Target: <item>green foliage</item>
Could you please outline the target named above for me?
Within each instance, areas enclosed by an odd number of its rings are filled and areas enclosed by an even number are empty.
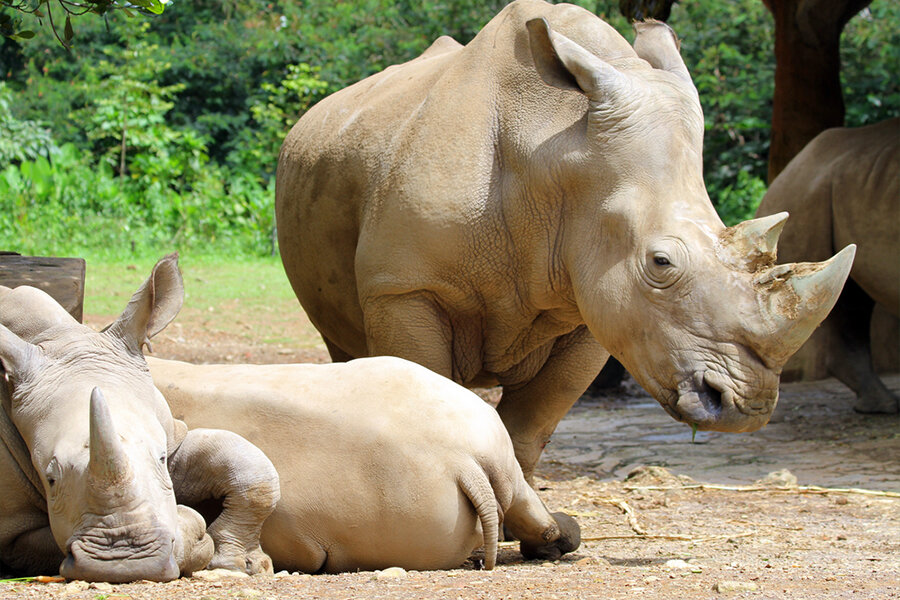
[[[774,90],[774,25],[772,17],[760,0],[738,0],[734,2],[720,2],[713,0],[686,0],[676,5],[668,22],[682,38],[681,52],[697,88],[705,116],[704,171],[708,192],[723,221],[730,224],[752,217],[766,188],[771,101]]]
[[[236,167],[240,165],[243,170],[256,174],[266,181],[270,179],[277,159],[278,151],[286,133],[309,107],[327,94],[328,84],[318,78],[318,70],[304,63],[297,65],[287,65],[285,78],[278,84],[262,83],[258,94],[250,99],[250,113],[254,127],[244,129],[237,134],[237,143],[227,157],[228,163]]]
[[[876,0],[848,23],[842,37],[842,76],[846,109],[846,126],[859,126],[876,122],[900,115],[900,79],[897,75],[900,70],[900,29],[896,25],[900,20],[900,3],[883,0]]]
[[[167,0],[130,0],[126,2],[110,0],[12,0],[0,0],[0,35],[16,40],[27,40],[35,37],[35,31],[28,29],[22,29],[22,15],[27,15],[40,26],[46,17],[51,30],[59,43],[66,48],[70,46],[75,34],[72,19],[90,12],[99,15],[104,15],[116,9],[130,16],[139,13],[158,15],[162,13]],[[58,30],[62,22],[62,37]],[[54,9],[56,13],[54,20]]]
[[[19,120],[12,114],[11,106],[14,101],[11,93],[4,82],[0,81],[0,165],[27,160],[33,160],[41,156],[46,158],[57,149],[51,133],[43,124],[32,120]]]
[[[466,44],[507,0],[306,0],[300,3],[263,0],[197,0],[169,3],[162,14],[146,20],[127,18],[126,3],[92,2],[104,16],[77,18],[77,33],[68,51],[59,44],[51,27],[34,27],[35,36],[25,42],[0,37],[0,214],[13,216],[0,220],[0,247],[38,253],[67,253],[101,248],[123,253],[189,248],[194,252],[270,253],[273,245],[273,182],[278,148],[289,128],[301,114],[321,98],[391,64],[410,60],[445,33]],[[682,53],[697,85],[707,121],[704,154],[705,179],[712,199],[727,224],[752,216],[765,188],[774,67],[772,19],[761,0],[684,0],[674,5],[669,22],[682,38]],[[900,104],[898,3],[875,0],[869,10],[851,20],[845,30],[842,53],[848,124],[855,126],[896,115]],[[630,39],[632,30],[619,11],[619,0],[580,0],[576,3],[600,15]],[[25,6],[58,13],[55,0],[26,0]],[[11,14],[10,5],[23,0],[0,0],[0,17]]]

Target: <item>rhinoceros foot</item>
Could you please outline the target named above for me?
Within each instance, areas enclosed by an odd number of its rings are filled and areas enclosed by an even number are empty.
[[[563,555],[577,549],[580,545],[581,540],[580,533],[580,527],[572,517],[564,513],[558,512],[551,514],[558,525],[559,534],[557,538],[545,545],[537,545],[528,543],[524,541],[520,543],[520,551],[526,559],[557,560]]]
[[[882,384],[877,386],[872,386],[872,389],[860,392],[854,405],[854,411],[864,414],[898,414],[900,411],[900,399]]]
[[[272,559],[258,546],[251,550],[245,550],[239,546],[225,545],[220,544],[216,549],[215,554],[209,564],[208,569],[224,569],[243,572],[249,575],[260,574],[274,574]]]

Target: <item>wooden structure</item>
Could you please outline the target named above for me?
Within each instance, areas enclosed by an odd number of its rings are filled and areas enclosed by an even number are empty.
[[[76,258],[40,257],[22,256],[11,253],[0,253],[0,285],[12,288],[22,285],[29,285],[43,290],[56,300],[76,319],[81,323],[83,315],[84,287],[86,266],[84,259]]]

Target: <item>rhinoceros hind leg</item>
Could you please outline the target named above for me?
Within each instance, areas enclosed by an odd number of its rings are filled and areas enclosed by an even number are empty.
[[[551,514],[556,522],[559,533],[557,538],[550,544],[536,544],[523,540],[520,544],[520,551],[526,559],[557,560],[564,554],[574,551],[580,546],[580,527],[572,517],[564,513],[557,512]]]
[[[824,326],[833,328],[835,343],[829,354],[827,366],[830,373],[854,391],[857,396],[854,411],[867,414],[896,414],[900,408],[900,399],[885,386],[874,370],[871,353],[870,328],[874,302],[854,281],[848,280],[841,295]]]
[[[178,502],[195,508],[210,500],[220,499],[222,510],[206,530],[215,544],[215,553],[207,568],[223,568],[252,574],[273,572],[272,560],[260,547],[259,539],[263,523],[272,512],[280,496],[279,482],[276,470],[267,457],[255,446],[243,438],[231,432],[211,429],[196,429],[188,432],[183,442],[170,458],[170,471]]]
[[[563,513],[555,513],[551,515],[533,489],[523,481],[504,516],[504,523],[515,538],[520,539],[520,551],[526,559],[556,560],[563,555],[578,548],[581,542],[580,527],[572,517]]]

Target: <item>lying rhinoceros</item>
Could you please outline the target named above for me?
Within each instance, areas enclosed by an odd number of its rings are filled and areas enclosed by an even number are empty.
[[[856,411],[867,413],[898,413],[898,397],[886,388],[873,369],[869,335],[872,313],[876,301],[895,316],[900,315],[900,119],[896,118],[865,127],[830,129],[818,135],[794,158],[772,184],[761,202],[757,215],[764,216],[787,210],[795,216],[785,228],[779,253],[788,260],[827,258],[835,248],[851,242],[857,244],[858,252],[846,288],[822,328],[831,338],[826,356],[826,369],[857,393]]]
[[[443,37],[416,60],[386,69],[319,102],[298,121],[284,141],[277,170],[276,213],[282,261],[296,294],[336,360],[383,354],[405,357],[468,386],[497,382],[504,387],[498,410],[514,442],[517,456],[528,477],[558,423],[612,353],[674,418],[706,429],[749,432],[766,424],[776,403],[781,367],[831,309],[850,269],[854,248],[847,248],[827,263],[775,265],[775,244],[786,213],[725,228],[709,201],[702,177],[703,114],[672,30],[660,22],[639,24],[633,48],[607,24],[580,7],[530,0],[513,1],[465,47]]]
[[[141,351],[148,339],[165,327],[180,309],[184,290],[174,254],[161,260],[116,321],[102,334],[78,323],[49,296],[34,287],[0,288],[0,358],[3,380],[0,385],[0,571],[60,573],[67,578],[119,582],[144,579],[164,581],[209,565],[251,572],[271,571],[271,562],[258,546],[261,523],[274,507],[279,495],[278,477],[271,464],[259,450],[230,431],[188,430],[183,423],[174,420],[163,398],[154,386]],[[225,497],[225,509],[209,529],[198,513],[175,503]]]
[[[508,436],[494,409],[468,390],[416,364],[395,357],[378,357],[325,365],[196,365],[147,357],[153,379],[177,417],[193,427],[228,428],[254,443],[270,457],[280,473],[283,490],[281,501],[262,528],[261,545],[279,568],[315,573],[374,569],[396,566],[417,570],[459,567],[476,547],[485,544],[485,567],[493,568],[497,550],[498,528],[501,523],[520,540],[524,556],[551,560],[578,547],[580,540],[578,524],[564,513],[550,514],[523,477]]]

